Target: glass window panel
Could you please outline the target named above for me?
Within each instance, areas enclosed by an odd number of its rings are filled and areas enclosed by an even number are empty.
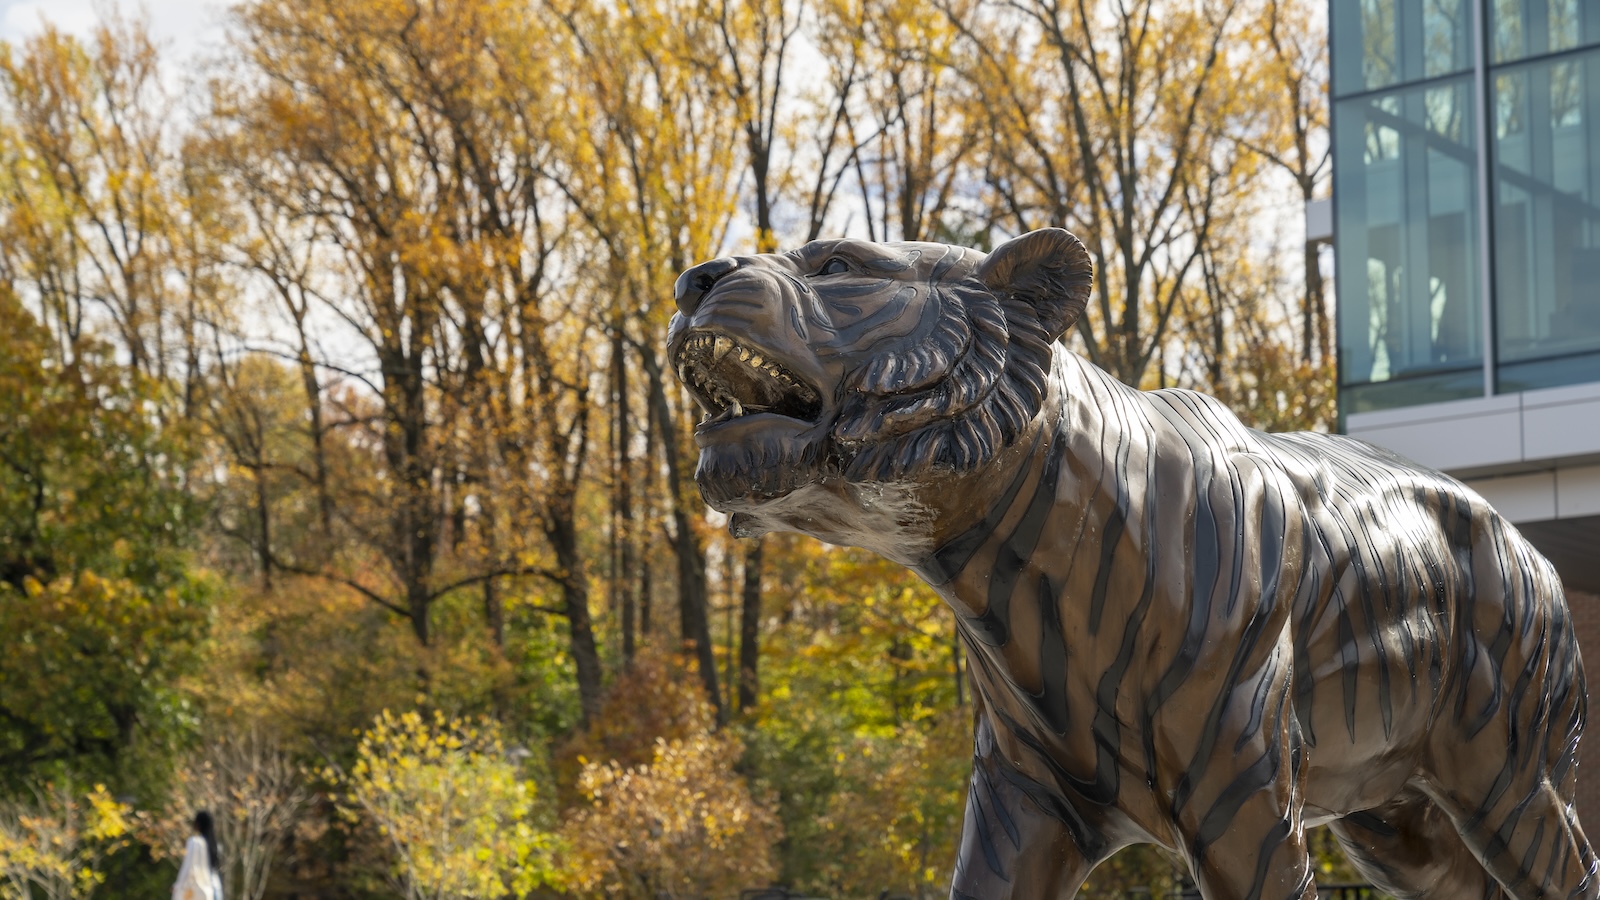
[[[1339,244],[1337,285],[1342,384],[1351,386],[1417,379],[1416,388],[1437,400],[1482,395],[1481,309],[1478,295],[1475,125],[1470,79],[1461,77],[1444,83],[1341,102],[1337,108],[1335,205]],[[1402,402],[1416,390],[1361,391],[1372,403]],[[1444,373],[1464,373],[1459,377],[1439,377]]]
[[[1600,51],[1577,57],[1522,66],[1493,78],[1496,119],[1493,182],[1496,211],[1494,227],[1497,356],[1502,391],[1551,385],[1588,368],[1591,381],[1598,372],[1584,365],[1528,366],[1530,360],[1580,359],[1600,350],[1600,175]]]
[[[1547,15],[1547,46],[1549,51],[1554,52],[1578,46],[1581,39],[1582,25],[1578,0],[1548,0]]]
[[[1482,396],[1484,388],[1482,370],[1478,368],[1388,381],[1341,387],[1338,394],[1339,410],[1341,416],[1365,412],[1421,405]]]
[[[1491,32],[1490,48],[1492,62],[1507,62],[1588,45],[1600,43],[1600,0],[1490,0]]]
[[[1432,77],[1466,70],[1472,66],[1471,49],[1471,0],[1424,0],[1422,13],[1421,72],[1409,71],[1407,80],[1414,80],[1419,74],[1423,77]]]
[[[1472,65],[1472,0],[1352,0],[1330,4],[1335,94],[1346,95],[1464,71]]]
[[[1398,20],[1394,0],[1352,0],[1330,4],[1330,9],[1334,86],[1336,94],[1356,93],[1394,83],[1401,77],[1396,53]]]
[[[1505,393],[1600,381],[1600,352],[1511,363],[1499,367],[1497,377],[1497,391]]]
[[[1524,4],[1538,0],[1491,0],[1491,58],[1495,62],[1520,58],[1527,53],[1524,24],[1526,17]]]

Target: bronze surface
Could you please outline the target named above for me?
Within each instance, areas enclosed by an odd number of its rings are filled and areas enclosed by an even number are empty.
[[[1315,898],[1303,829],[1327,821],[1368,879],[1397,897],[1597,897],[1597,861],[1570,806],[1587,697],[1578,649],[1556,571],[1478,495],[1455,480],[1352,438],[1310,433],[1269,435],[1246,428],[1216,400],[1185,390],[1131,390],[1055,343],[1082,312],[1090,292],[1091,263],[1076,237],[1048,228],[984,253],[935,244],[822,241],[789,253],[712,260],[680,277],[668,349],[683,382],[708,413],[698,432],[700,490],[740,536],[782,529],[871,550],[914,569],[955,611],[976,698],[974,766],[952,897],[1071,898],[1095,864],[1132,842],[1156,842],[1185,858],[1205,898]]]

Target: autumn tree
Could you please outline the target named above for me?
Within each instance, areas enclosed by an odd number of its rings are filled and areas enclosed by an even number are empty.
[[[208,810],[213,814],[218,842],[227,849],[221,874],[226,896],[260,900],[266,892],[273,863],[310,797],[299,770],[274,739],[253,730],[219,735],[175,767],[167,803],[159,815],[140,813],[135,829],[157,859],[171,855],[193,832],[192,820],[196,810]]]
[[[1241,135],[1253,151],[1293,181],[1295,196],[1305,206],[1323,192],[1332,167],[1328,122],[1327,32],[1324,7],[1302,0],[1268,0],[1251,36],[1251,47],[1259,53],[1259,80],[1254,81],[1267,114],[1256,133]],[[1305,364],[1332,365],[1332,339],[1325,284],[1320,265],[1318,243],[1306,239],[1302,247],[1302,289],[1299,314],[1300,357]]]
[[[62,776],[70,772],[111,780],[121,788],[137,781],[129,756],[156,760],[185,730],[185,716],[176,703],[175,684],[197,666],[214,586],[189,569],[186,549],[198,522],[194,505],[182,492],[175,469],[181,455],[156,423],[151,382],[115,361],[111,347],[84,336],[71,363],[57,357],[57,341],[2,283],[0,288],[0,437],[0,633],[6,637],[0,672],[0,784],[13,789],[28,775]]]
[[[556,585],[563,600],[548,611],[567,620],[585,713],[593,713],[601,677],[576,500],[590,450],[591,369],[584,349],[593,320],[580,309],[581,285],[557,283],[555,259],[565,230],[561,197],[547,176],[552,45],[540,23],[495,3],[344,5],[261,3],[240,8],[236,49],[259,80],[216,86],[218,148],[231,155],[234,183],[250,194],[259,234],[242,252],[264,275],[295,324],[295,343],[283,353],[298,360],[317,438],[328,432],[318,371],[347,378],[377,401],[376,415],[348,417],[386,475],[343,495],[348,531],[387,562],[382,573],[355,572],[333,560],[277,558],[279,568],[334,578],[410,620],[420,643],[430,641],[429,610],[444,594],[474,586],[482,590],[490,634],[503,638],[502,583],[537,577]],[[312,352],[305,336],[309,315],[332,315],[360,353]],[[302,261],[320,257],[324,277],[308,277]],[[580,256],[561,260],[581,269]]]
[[[856,896],[877,879],[873,892],[929,890],[954,859],[943,845],[957,836],[944,817],[959,817],[970,760],[971,711],[960,704],[961,658],[952,652],[950,614],[942,601],[905,569],[860,550],[822,547],[809,539],[774,535],[767,570],[775,624],[767,639],[766,684],[754,728],[749,733],[745,766],[755,784],[774,793],[787,839],[778,847],[782,882],[825,896]],[[925,860],[932,872],[913,871]]]
[[[644,900],[661,896],[721,896],[767,881],[775,874],[771,848],[781,835],[780,825],[763,798],[754,795],[730,763],[741,755],[737,736],[726,730],[713,734],[703,730],[684,739],[658,739],[649,763],[628,767],[615,763],[591,763],[581,773],[578,786],[589,803],[578,807],[563,825],[563,834],[570,843],[575,886],[583,891]]]
[[[721,719],[724,715],[710,631],[703,509],[691,481],[694,453],[690,435],[697,412],[677,384],[663,353],[673,280],[688,266],[717,254],[724,244],[735,203],[738,123],[726,94],[685,60],[716,43],[715,18],[699,4],[663,1],[620,6],[580,3],[555,8],[572,48],[574,87],[557,113],[573,126],[556,182],[562,184],[601,255],[595,260],[601,285],[627,312],[612,323],[643,375],[647,425],[655,439],[647,442],[659,455],[670,548],[676,571],[680,638],[696,657],[699,676]]]
[[[1210,0],[1192,5],[1149,0],[1120,4],[1078,0],[1068,3],[945,5],[947,16],[964,30],[964,66],[984,94],[984,107],[990,112],[987,178],[1006,230],[1022,232],[1046,225],[1064,225],[1082,236],[1096,264],[1095,314],[1081,317],[1076,328],[1089,359],[1128,384],[1140,385],[1171,334],[1172,320],[1184,291],[1196,289],[1194,277],[1220,191],[1233,181],[1223,161],[1229,149],[1225,138],[1241,110],[1227,96],[1233,83],[1227,44],[1238,31],[1239,0]]]
[[[814,850],[823,861],[808,888],[834,896],[874,897],[887,888],[923,900],[948,895],[966,801],[966,783],[970,769],[971,717],[961,710],[946,710],[932,722],[903,724],[891,736],[859,735],[841,746],[833,759],[839,789],[831,795],[817,824]]]
[[[988,217],[964,202],[975,199],[974,157],[980,133],[970,126],[978,95],[954,63],[960,33],[935,6],[900,0],[831,0],[818,8],[817,48],[825,57],[851,61],[851,75],[831,80],[848,135],[850,172],[868,240],[953,240],[963,244],[987,230]]]
[[[1097,299],[1074,345],[1129,384],[1204,388],[1268,429],[1326,423],[1329,354],[1323,287],[1262,236],[1268,184],[1305,196],[1326,186],[1318,20],[1296,0],[1025,0],[605,1],[245,0],[213,65],[181,72],[166,66],[139,24],[114,17],[82,39],[54,30],[0,50],[0,566],[0,794],[67,770],[182,798],[159,820],[181,830],[180,804],[272,808],[257,788],[300,784],[281,755],[254,783],[186,754],[185,737],[271,732],[295,763],[335,761],[345,820],[306,816],[279,869],[291,886],[350,888],[376,871],[415,896],[515,895],[563,881],[574,890],[732,892],[767,876],[827,896],[946,892],[970,742],[965,658],[948,609],[911,574],[869,554],[781,534],[741,544],[702,505],[694,485],[696,405],[677,384],[664,348],[674,279],[693,263],[842,235],[988,246],[995,237],[1049,224],[1072,227],[1096,253]],[[1105,895],[1179,883],[1167,856],[1132,850],[1100,868],[1090,885]],[[267,828],[224,839],[259,863]],[[174,86],[187,74],[198,111],[176,115]],[[233,889],[255,894],[265,865]],[[499,717],[474,735],[470,714]]]
[[[0,197],[0,273],[37,308],[66,362],[73,361],[84,343],[112,336],[134,372],[170,390],[158,411],[186,417],[194,413],[195,385],[204,365],[206,323],[215,317],[226,292],[219,289],[207,249],[216,237],[218,202],[214,183],[185,167],[170,101],[161,82],[158,51],[143,22],[111,15],[82,40],[49,26],[20,46],[0,45]]]
[[[11,801],[0,803],[0,895],[17,900],[31,900],[36,896],[49,900],[77,900],[88,896],[107,878],[102,864],[107,856],[126,846],[132,809],[114,799],[102,784],[80,794],[66,781],[35,788],[33,801]]]

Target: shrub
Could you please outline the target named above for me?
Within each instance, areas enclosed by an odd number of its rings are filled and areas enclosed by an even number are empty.
[[[658,896],[693,897],[737,895],[740,889],[765,884],[776,874],[772,849],[783,833],[770,799],[754,797],[745,781],[732,768],[743,752],[738,738],[726,731],[714,734],[701,731],[685,739],[657,739],[652,762],[629,767],[616,762],[586,764],[579,778],[579,787],[588,802],[569,814],[564,831],[571,848],[569,870],[576,886],[588,895],[602,891],[609,896],[653,900]]]
[[[396,717],[385,710],[363,736],[352,768],[347,772],[334,768],[325,773],[338,788],[337,805],[348,819],[374,828],[384,837],[391,857],[394,883],[409,900],[521,896],[538,887],[559,884],[552,862],[556,837],[536,829],[532,821],[534,785],[520,777],[519,767],[506,752],[498,724],[490,721],[471,722],[435,713],[430,720],[413,711]]]

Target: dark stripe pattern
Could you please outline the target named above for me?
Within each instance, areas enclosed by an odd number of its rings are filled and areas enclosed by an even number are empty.
[[[1367,875],[1399,896],[1597,896],[1596,860],[1570,808],[1574,753],[1586,710],[1582,669],[1559,581],[1551,566],[1477,496],[1458,482],[1359,441],[1324,434],[1267,435],[1247,429],[1217,401],[1188,391],[1137,392],[1059,351],[1053,373],[1063,406],[1030,445],[1027,465],[993,485],[994,505],[915,568],[956,609],[979,701],[974,771],[954,897],[1070,896],[1093,865],[1130,842],[1157,841],[1186,857],[1206,897],[1295,898],[1316,896],[1304,845],[1305,815],[1331,819]],[[1467,875],[1445,877],[1436,871],[1441,859]]]
[[[1512,527],[1462,484],[1362,442],[1325,434],[1267,435],[1245,428],[1221,403],[1191,391],[1132,391],[1055,344],[1088,302],[1093,268],[1083,243],[1060,229],[1041,229],[1002,244],[989,254],[926,243],[814,242],[789,254],[708,261],[680,277],[668,348],[709,410],[743,389],[747,407],[764,408],[781,389],[703,353],[706,337],[750,336],[758,355],[779,360],[808,384],[771,418],[709,419],[697,433],[700,492],[741,534],[790,529],[908,561],[954,608],[976,696],[974,766],[952,895],[984,899],[1072,897],[1093,866],[1125,844],[1154,841],[1183,856],[1208,900],[1315,898],[1304,827],[1326,820],[1366,875],[1396,897],[1600,897],[1599,864],[1571,808],[1587,690],[1558,576]]]

